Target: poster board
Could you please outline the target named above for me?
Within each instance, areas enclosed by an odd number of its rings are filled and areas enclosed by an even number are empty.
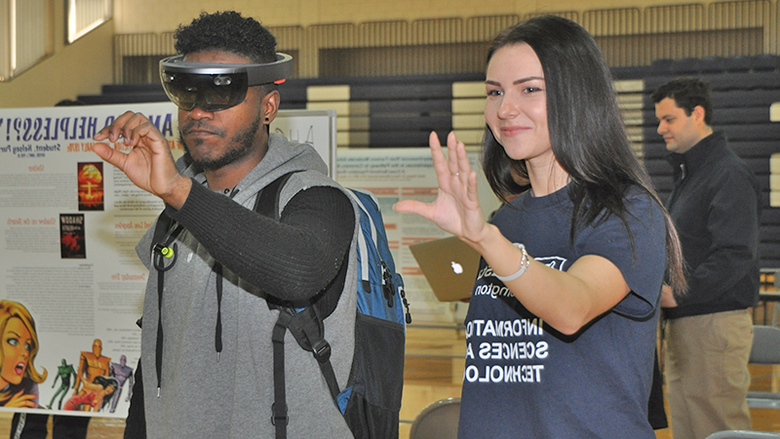
[[[438,194],[438,186],[429,147],[414,148],[386,148],[338,149],[338,182],[344,186],[369,190],[377,197],[383,217],[389,244],[397,270],[403,277],[414,323],[462,323],[468,305],[461,303],[448,303],[438,301],[409,249],[410,245],[425,241],[430,241],[451,236],[429,221],[415,215],[395,212],[392,207],[400,199],[414,199],[425,202],[432,202]],[[500,206],[500,202],[491,191],[479,164],[479,152],[473,151],[468,153],[471,168],[477,172],[478,193],[483,214],[487,217]]]
[[[170,103],[13,109],[0,109],[0,201],[1,213],[0,268],[3,272],[0,299],[22,303],[36,321],[38,349],[32,366],[45,378],[37,386],[39,409],[0,407],[0,411],[21,411],[88,416],[126,417],[131,373],[140,355],[140,331],[135,322],[141,316],[143,294],[149,273],[136,256],[134,246],[164,206],[160,200],[135,187],[121,172],[101,160],[91,151],[93,134],[129,108],[146,114],[168,139],[175,157],[184,151],[177,139],[177,108]],[[328,164],[330,174],[345,186],[371,190],[379,200],[396,265],[404,277],[415,322],[453,322],[461,319],[449,304],[437,301],[407,247],[413,243],[448,236],[433,224],[418,217],[394,212],[391,205],[403,197],[432,202],[438,192],[429,148],[377,149],[336,149],[336,116],[334,110],[282,110],[270,128],[298,141],[311,143]],[[71,396],[82,357],[115,371],[115,375],[128,377],[118,382],[116,405],[109,401],[101,411],[93,412],[63,410]],[[483,211],[488,214],[499,205],[478,172]],[[473,168],[479,170],[477,153],[469,153]],[[95,340],[100,340],[100,356],[96,355]]]
[[[141,316],[143,294],[149,273],[136,256],[134,246],[163,208],[162,201],[135,187],[122,172],[102,161],[92,151],[94,134],[129,108],[145,114],[168,139],[175,157],[184,152],[177,138],[177,108],[168,102],[148,104],[0,109],[0,213],[0,269],[3,275],[0,287],[0,300],[23,304],[35,322],[35,337],[23,333],[21,348],[32,338],[36,351],[33,361],[10,353],[4,357],[15,361],[7,381],[0,372],[0,384],[9,385],[5,396],[0,391],[0,410],[92,416],[126,417],[131,385],[131,375],[140,355],[140,331],[135,321]],[[303,142],[310,142],[327,161],[332,174],[336,170],[335,112],[328,110],[281,111],[270,129]],[[113,372],[118,390],[113,398],[95,412],[64,409],[86,407],[71,399],[80,366],[84,362],[97,370]],[[22,395],[37,393],[38,408],[11,408],[25,399]],[[18,322],[20,318],[4,319],[0,309],[0,331],[9,327],[5,322]],[[37,371],[39,383],[22,376],[31,368]]]

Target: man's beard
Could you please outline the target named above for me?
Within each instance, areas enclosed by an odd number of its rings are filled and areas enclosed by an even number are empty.
[[[222,156],[210,159],[208,158],[197,158],[192,155],[188,146],[182,135],[182,130],[180,129],[179,134],[180,140],[186,152],[192,159],[194,165],[204,171],[211,171],[220,169],[240,160],[248,155],[255,147],[255,136],[260,126],[260,118],[255,118],[253,123],[243,130],[236,132],[231,138],[227,139],[229,147]],[[195,138],[193,146],[201,144],[203,140],[199,138]],[[224,131],[220,130],[216,133],[224,138]]]

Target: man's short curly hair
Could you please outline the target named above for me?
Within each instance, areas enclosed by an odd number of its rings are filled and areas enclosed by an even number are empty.
[[[240,13],[232,11],[209,13],[203,12],[187,26],[180,25],[174,35],[176,41],[174,47],[178,54],[185,55],[206,50],[220,50],[246,56],[256,63],[267,63],[276,61],[276,39],[268,30],[252,17],[242,17]]]
[[[700,106],[704,109],[705,115],[704,122],[708,125],[712,125],[713,110],[710,84],[706,81],[698,78],[688,77],[681,77],[668,82],[658,87],[651,95],[651,100],[655,105],[665,98],[670,98],[674,100],[677,107],[683,109],[686,115],[690,116],[696,106]]]

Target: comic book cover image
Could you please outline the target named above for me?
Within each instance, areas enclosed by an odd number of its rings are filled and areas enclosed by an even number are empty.
[[[35,360],[39,347],[35,323],[32,316],[25,306],[18,302],[7,300],[0,300],[0,374],[0,406],[12,408],[39,408],[38,394],[38,385],[47,378],[47,369],[35,367]]]
[[[77,176],[78,184],[78,207],[79,211],[104,211],[104,205],[103,168],[103,162],[84,162],[78,164],[78,172]]]
[[[103,344],[101,339],[94,340],[90,351],[80,351],[77,367],[63,358],[60,365],[53,367],[58,373],[49,375],[47,369],[36,365],[35,361],[40,348],[35,320],[27,308],[19,302],[8,300],[0,300],[0,364],[0,408],[44,408],[58,410],[114,413],[120,403],[123,388],[128,387],[123,404],[128,404],[132,395],[133,369],[127,365],[126,355],[122,354],[117,363],[103,354]],[[49,399],[40,400],[40,386],[52,375],[51,386],[41,386],[48,394],[57,388]]]
[[[84,214],[60,214],[60,236],[61,258],[66,259],[81,259],[86,258],[85,233]]]

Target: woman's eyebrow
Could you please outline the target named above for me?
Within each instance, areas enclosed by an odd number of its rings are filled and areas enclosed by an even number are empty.
[[[534,80],[540,80],[544,81],[544,77],[535,76],[531,76],[529,77],[521,78],[514,81],[513,80],[513,85],[515,85]],[[487,79],[484,83],[497,86],[498,86],[502,85],[499,82]]]

